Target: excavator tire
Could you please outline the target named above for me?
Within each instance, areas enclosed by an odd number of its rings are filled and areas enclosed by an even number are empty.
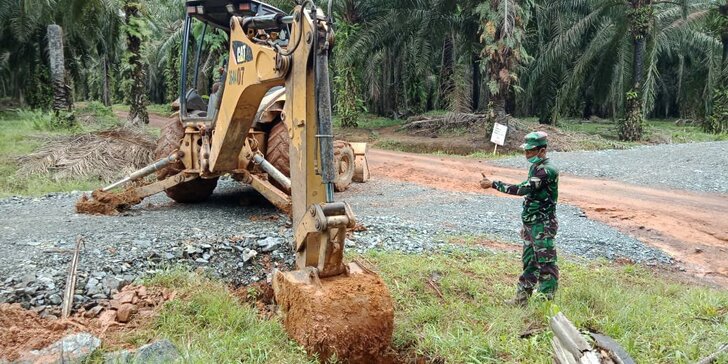
[[[165,191],[168,197],[179,203],[198,203],[207,199],[213,192],[217,184],[218,177],[207,179],[198,178],[175,186],[170,188]],[[168,156],[179,149],[180,143],[184,136],[184,129],[178,118],[174,117],[169,120],[161,130],[155,151],[155,158],[160,159]],[[178,162],[162,169],[156,172],[157,179],[162,180],[176,174],[185,169],[183,162]]]
[[[273,126],[268,136],[266,155],[266,160],[285,175],[290,178],[290,160],[289,156],[290,140],[287,128],[283,122],[279,122]],[[337,192],[345,191],[352,182],[355,169],[354,163],[355,159],[353,150],[349,143],[342,141],[334,141],[334,163],[337,174],[334,185]],[[269,181],[277,187],[283,190],[279,184],[274,180]],[[289,190],[284,192],[290,193]]]
[[[284,122],[278,122],[273,127],[268,135],[266,155],[265,156],[266,160],[286,176],[290,177],[290,160],[289,156],[290,138]]]
[[[337,174],[334,183],[335,191],[340,192],[345,191],[351,185],[355,169],[355,157],[353,149],[349,143],[336,140],[338,141],[334,141],[334,162],[335,170]]]

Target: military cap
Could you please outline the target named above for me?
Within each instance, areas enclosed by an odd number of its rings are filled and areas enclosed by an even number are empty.
[[[527,134],[524,138],[524,144],[520,145],[523,150],[529,150],[540,147],[545,147],[547,144],[547,133],[542,131],[532,132]]]

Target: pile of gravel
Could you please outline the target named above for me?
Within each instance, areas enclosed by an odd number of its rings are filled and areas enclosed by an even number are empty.
[[[356,233],[357,252],[372,248],[395,249],[411,252],[419,252],[444,246],[450,238],[468,236],[484,237],[521,245],[520,230],[522,225],[520,218],[522,198],[506,198],[483,194],[458,192],[449,192],[407,183],[384,181],[373,181],[363,185],[355,185],[342,196],[351,204],[361,223],[370,230]],[[580,209],[569,205],[558,205],[557,212],[559,230],[556,240],[556,246],[559,251],[592,259],[597,258],[615,259],[624,258],[637,262],[658,263],[671,263],[672,259],[663,252],[626,235],[607,225],[588,219]],[[380,193],[375,200],[365,192],[372,187]]]
[[[203,270],[236,286],[269,279],[272,268],[290,269],[295,264],[289,245],[292,238],[291,220],[270,205],[242,206],[240,200],[257,199],[257,193],[230,180],[221,180],[218,189],[208,202],[195,205],[175,204],[162,194],[152,197],[122,216],[94,216],[75,214],[74,205],[81,193],[52,194],[39,198],[11,198],[0,201],[0,210],[5,222],[0,237],[0,302],[17,302],[44,315],[58,315],[69,262],[78,236],[86,243],[80,261],[75,303],[77,307],[110,298],[114,291],[145,276],[179,265]],[[471,248],[447,243],[451,238],[467,235],[486,236],[519,244],[520,200],[469,193],[446,192],[407,183],[372,181],[365,184],[356,184],[338,197],[351,203],[359,221],[367,230],[356,232],[346,242],[348,249],[361,252],[373,249],[417,254],[432,251],[446,251]],[[576,207],[560,206],[558,213],[561,225],[557,246],[560,251],[589,258],[604,257],[610,259],[623,257],[640,262],[669,263],[670,257],[603,224],[589,220]]]
[[[637,185],[646,185],[696,191],[728,193],[728,172],[725,167],[728,156],[728,141],[682,144],[666,144],[651,146],[642,146],[624,150],[612,150],[573,152],[550,152],[549,156],[560,171],[567,174],[616,180]],[[528,168],[528,163],[523,156],[492,161],[493,164],[507,167]]]

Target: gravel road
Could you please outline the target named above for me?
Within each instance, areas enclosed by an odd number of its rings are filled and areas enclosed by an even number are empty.
[[[728,141],[684,144],[666,144],[651,146],[644,146],[623,150],[611,150],[580,152],[550,152],[549,156],[561,172],[574,175],[610,179],[634,184],[673,188],[694,191],[728,193],[728,173],[725,168],[728,161]],[[522,156],[498,160],[494,160],[493,164],[507,167],[528,168],[528,163]]]
[[[268,204],[241,206],[241,200],[261,199],[256,193],[230,180],[222,180],[212,198],[202,205],[177,205],[163,195],[154,196],[122,216],[92,216],[75,214],[73,207],[80,193],[54,194],[38,198],[11,198],[0,201],[0,213],[4,217],[0,239],[0,302],[19,302],[44,314],[57,314],[68,265],[78,235],[85,242],[75,300],[77,306],[105,299],[115,290],[147,274],[178,264],[201,267],[231,283],[240,285],[266,279],[272,267],[291,267],[294,262],[287,245],[291,238],[290,220]],[[349,201],[366,231],[358,232],[346,243],[350,248],[362,252],[368,249],[394,250],[415,253],[436,249],[462,249],[447,242],[451,236],[487,236],[517,243],[521,199],[501,198],[474,193],[448,192],[408,183],[374,180],[364,184],[356,184],[338,197]],[[670,262],[670,257],[605,225],[588,219],[576,207],[560,206],[558,212],[561,228],[557,241],[559,251],[589,258],[602,257],[610,259],[622,257],[641,262]]]

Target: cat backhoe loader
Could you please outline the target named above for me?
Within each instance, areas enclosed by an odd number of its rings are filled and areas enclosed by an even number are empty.
[[[154,163],[113,184],[95,192],[87,204],[133,204],[150,195],[164,191],[176,201],[191,202],[207,198],[214,188],[218,177],[226,175],[251,186],[278,207],[291,213],[294,232],[292,249],[296,256],[296,271],[274,271],[272,285],[284,325],[289,335],[323,361],[334,356],[345,362],[375,362],[389,346],[393,328],[393,305],[387,288],[379,276],[360,264],[344,262],[344,242],[347,230],[355,226],[355,216],[348,203],[333,200],[337,174],[335,163],[335,145],[332,134],[328,60],[334,37],[330,19],[310,0],[297,4],[290,16],[267,4],[250,0],[200,0],[185,2],[187,14],[184,31],[179,116],[163,129],[157,151],[161,158]],[[221,80],[206,105],[194,89],[187,91],[190,36],[195,22],[220,29],[228,34],[229,47]],[[116,193],[111,190],[155,172],[159,181],[145,185],[136,185]],[[281,151],[277,138],[286,139],[287,150]],[[277,154],[285,153],[289,161],[281,163]]]

